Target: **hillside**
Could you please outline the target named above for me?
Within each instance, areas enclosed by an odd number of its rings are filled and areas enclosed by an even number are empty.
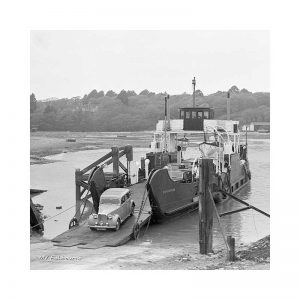
[[[53,101],[37,101],[35,110],[31,114],[31,126],[37,126],[39,130],[50,131],[130,131],[153,130],[158,119],[164,119],[164,94],[156,94],[152,93],[145,95],[137,95],[132,91],[123,98],[119,96],[104,96],[103,93],[94,93],[91,98],[86,96],[82,99],[75,98],[69,99],[61,99]],[[233,120],[239,120],[241,124],[248,123],[252,121],[270,121],[270,94],[260,92],[256,93],[252,93],[244,89],[240,91],[237,89],[231,92],[231,115]],[[215,108],[215,118],[226,119],[226,92],[218,92],[205,96],[199,95],[196,99],[196,105],[202,105],[206,103],[210,106]],[[178,118],[179,113],[178,108],[192,105],[192,95],[184,93],[185,94],[170,96],[171,118]]]

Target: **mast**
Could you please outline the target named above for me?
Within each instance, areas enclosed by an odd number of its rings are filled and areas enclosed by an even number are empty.
[[[169,128],[166,128],[169,126],[168,113],[168,103],[169,95],[168,95],[166,96],[165,97],[165,111],[164,128],[164,152],[168,151],[167,150],[167,130],[169,130]]]
[[[195,76],[192,81],[193,89],[193,107],[195,107],[195,89],[196,83]]]
[[[227,120],[230,120],[230,93],[228,90],[227,95]]]

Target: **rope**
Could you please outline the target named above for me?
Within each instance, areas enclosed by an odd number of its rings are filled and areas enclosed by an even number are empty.
[[[72,208],[76,206],[76,204],[72,206],[57,214],[48,218],[37,224],[33,226],[31,226],[31,230],[32,229],[42,224],[43,224],[48,221],[64,213]],[[83,202],[84,202],[84,206],[80,216],[78,222],[80,221],[84,212],[85,207],[87,202],[87,197],[89,192],[90,186],[89,186],[87,190],[87,194],[86,194],[84,199],[80,201],[82,202],[79,207],[75,213],[73,218],[72,219],[74,218],[81,208]]]
[[[77,205],[74,205],[61,212],[53,216],[48,218],[37,224],[33,226],[31,226],[31,229],[42,224],[55,217],[67,211],[76,206]]]

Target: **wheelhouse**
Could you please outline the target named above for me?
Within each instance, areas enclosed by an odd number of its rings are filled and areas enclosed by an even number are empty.
[[[183,130],[194,131],[203,131],[204,127],[204,120],[207,119],[213,119],[214,117],[214,110],[213,108],[205,107],[187,107],[183,108],[180,108],[180,113],[178,118],[183,119]]]

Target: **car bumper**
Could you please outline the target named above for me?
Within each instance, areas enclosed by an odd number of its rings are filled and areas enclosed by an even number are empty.
[[[115,229],[116,227],[116,225],[109,225],[104,224],[100,225],[88,225],[89,228],[98,229]]]

